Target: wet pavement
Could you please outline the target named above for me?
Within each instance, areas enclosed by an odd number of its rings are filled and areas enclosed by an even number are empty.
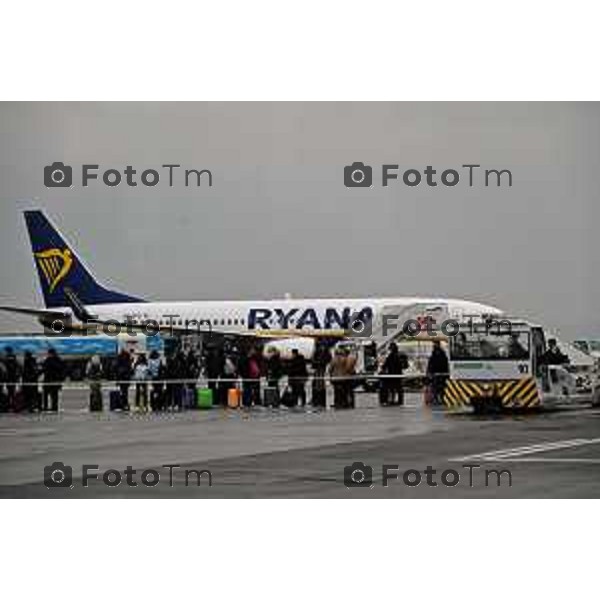
[[[374,396],[363,394],[358,397],[356,410],[318,411],[309,409],[279,410],[257,408],[246,411],[217,409],[164,414],[89,413],[85,408],[86,390],[67,390],[63,410],[58,414],[0,414],[0,497],[88,498],[121,497],[175,498],[180,497],[320,497],[324,498],[403,497],[600,497],[600,410],[588,407],[540,414],[484,417],[448,413],[423,406],[419,395],[409,393],[404,407],[379,407]],[[66,486],[49,488],[44,485],[44,469],[57,461],[72,469],[72,482],[67,469],[53,468],[55,481]],[[83,465],[97,465],[89,468],[88,486],[82,486]]]

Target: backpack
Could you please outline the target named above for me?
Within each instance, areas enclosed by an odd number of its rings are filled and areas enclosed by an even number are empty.
[[[227,357],[225,361],[224,368],[224,374],[227,376],[234,376],[236,373],[236,369],[234,364],[231,358]]]
[[[249,361],[248,370],[250,378],[255,379],[261,378],[260,377],[261,373],[260,374],[260,369],[258,363],[256,359],[252,359]]]

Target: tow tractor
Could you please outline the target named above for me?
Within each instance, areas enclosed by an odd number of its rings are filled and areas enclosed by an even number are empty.
[[[470,407],[476,412],[500,412],[506,410],[532,410],[569,404],[596,403],[600,400],[600,388],[596,380],[589,395],[578,393],[575,377],[568,371],[568,365],[552,365],[545,359],[546,339],[543,328],[522,320],[495,317],[459,322],[456,335],[449,337],[449,376],[444,391],[444,405],[450,409],[464,409]]]

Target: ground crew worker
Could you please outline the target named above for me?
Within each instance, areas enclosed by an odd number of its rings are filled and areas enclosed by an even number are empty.
[[[510,336],[508,348],[508,357],[515,359],[524,359],[528,357],[528,352],[521,344],[519,340],[519,333],[512,333]]]
[[[559,347],[558,348],[557,340],[553,338],[548,340],[548,348],[542,356],[542,363],[546,365],[558,365],[567,364],[570,362],[568,356],[562,353]]]
[[[399,405],[404,405],[404,400],[403,381],[402,376],[403,372],[408,366],[408,360],[405,354],[399,352],[397,344],[392,342],[389,347],[389,352],[384,362],[381,373],[387,377],[383,378],[382,385],[382,395],[380,399],[382,405],[397,403]]]
[[[432,394],[432,404],[442,404],[443,400],[446,383],[449,376],[449,365],[448,358],[439,341],[433,342],[433,349],[428,361],[427,372],[427,376],[430,382]]]
[[[42,365],[42,369],[44,381],[43,400],[43,405],[42,409],[45,411],[58,412],[59,406],[59,398],[60,392],[65,376],[65,368],[64,363],[54,348],[50,348]]]

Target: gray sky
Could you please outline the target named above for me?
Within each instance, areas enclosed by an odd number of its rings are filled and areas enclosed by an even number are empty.
[[[600,104],[594,103],[7,103],[0,104],[0,302],[42,306],[21,211],[34,206],[43,207],[99,278],[115,285],[118,289],[156,300],[277,298],[288,292],[295,296],[433,295],[462,297],[492,304],[516,314],[530,316],[557,330],[566,338],[600,332],[596,308],[600,303],[600,285],[594,268],[599,254],[597,184],[600,154]],[[139,170],[176,162],[187,168],[209,168],[213,174],[213,187],[121,186],[110,188],[94,181],[88,188],[48,189],[43,185],[43,167],[57,160],[73,165],[78,180],[82,162],[101,164],[101,169],[133,167]],[[465,173],[457,187],[407,187],[397,182],[381,187],[381,163],[398,163],[401,169],[433,167],[439,171],[469,163],[513,171],[513,187],[467,187]],[[373,189],[345,189],[342,168],[356,160],[375,166]],[[30,319],[0,315],[0,331],[32,329]]]

